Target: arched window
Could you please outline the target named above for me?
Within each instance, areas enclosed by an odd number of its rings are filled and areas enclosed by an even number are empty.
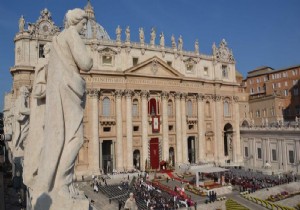
[[[110,116],[110,99],[107,97],[106,96],[103,100],[103,104],[102,111],[103,116]]]
[[[132,109],[132,116],[137,117],[139,114],[138,100],[136,99],[133,100]]]
[[[173,116],[173,104],[172,100],[169,100],[168,103],[168,115],[169,117]]]
[[[226,101],[224,101],[224,116],[230,116],[230,114],[229,103]]]
[[[152,116],[153,116],[157,114],[157,103],[156,99],[153,98],[152,97],[148,103],[148,114]]]
[[[224,78],[228,78],[228,69],[227,65],[222,65],[222,77]]]
[[[187,101],[187,105],[186,112],[187,116],[191,117],[193,114],[193,105],[191,100],[189,100]]]

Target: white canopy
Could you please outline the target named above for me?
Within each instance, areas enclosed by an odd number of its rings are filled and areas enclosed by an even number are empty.
[[[195,167],[189,170],[193,171],[191,172],[200,173],[198,172],[203,173],[214,173],[227,171],[229,170],[224,168],[212,166],[208,166],[206,167]]]

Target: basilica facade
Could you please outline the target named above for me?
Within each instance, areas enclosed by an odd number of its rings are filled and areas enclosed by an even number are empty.
[[[89,52],[93,59],[94,63],[92,70],[87,73],[81,73],[87,84],[87,92],[84,119],[84,144],[79,153],[76,168],[76,173],[81,175],[98,173],[101,169],[106,172],[117,171],[123,171],[135,169],[144,170],[148,168],[158,169],[162,160],[174,166],[183,163],[213,162],[219,165],[231,164],[236,165],[243,164],[242,146],[240,142],[240,124],[247,114],[246,106],[247,102],[247,95],[237,81],[235,59],[225,40],[221,40],[220,45],[212,44],[212,55],[202,54],[199,50],[199,42],[195,41],[194,51],[185,51],[181,35],[176,41],[174,36],[171,37],[172,47],[165,46],[165,38],[163,32],[159,33],[152,29],[149,44],[145,39],[144,28],[139,29],[139,42],[130,41],[130,27],[122,28],[117,25],[115,39],[111,38],[102,26],[97,23],[93,8],[89,1],[84,9],[89,17],[83,37]],[[20,94],[20,88],[24,86],[30,90],[33,83],[35,67],[44,57],[43,50],[46,43],[51,43],[52,37],[61,32],[52,20],[50,11],[43,9],[36,23],[29,23],[26,30],[23,17],[20,20],[19,32],[15,35],[15,64],[10,70],[13,77],[13,83],[12,92],[6,95],[4,115],[8,118],[13,115],[14,102]],[[6,124],[6,130],[10,127]]]

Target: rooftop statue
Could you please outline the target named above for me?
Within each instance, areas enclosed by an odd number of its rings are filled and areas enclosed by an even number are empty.
[[[161,32],[160,37],[160,46],[163,47],[165,46],[165,40],[163,32]]]
[[[140,43],[143,44],[144,44],[145,39],[144,34],[144,29],[143,28],[139,28],[139,33]]]
[[[58,35],[53,37],[52,45],[50,53],[47,73],[46,94],[47,100],[45,106],[44,137],[43,142],[42,154],[40,158],[37,179],[33,187],[33,208],[38,210],[43,209],[83,209],[73,204],[85,196],[80,195],[73,185],[74,167],[76,158],[80,149],[83,144],[83,113],[85,105],[85,97],[86,81],[80,76],[80,71],[88,71],[93,67],[93,62],[80,35],[86,26],[87,19],[87,15],[84,10],[77,9],[67,11],[65,29]],[[46,203],[45,198],[51,201],[50,207],[45,207]]]
[[[121,32],[122,30],[118,24],[118,27],[116,29],[116,41],[119,41],[120,43],[121,39]]]
[[[198,54],[199,54],[199,45],[198,38],[195,42],[195,53]]]
[[[44,54],[45,58],[41,59],[35,68],[35,75],[32,94],[31,101],[31,115],[29,131],[28,137],[26,141],[26,145],[24,153],[24,157],[23,180],[27,187],[33,189],[38,173],[38,167],[42,151],[44,134],[43,136],[44,121],[44,117],[46,98],[46,90],[47,74],[49,57],[50,47],[50,43],[47,43],[44,47]]]
[[[128,25],[125,31],[126,38],[126,42],[130,42],[130,29]]]
[[[172,48],[175,49],[176,49],[176,43],[174,35],[172,33],[171,40]]]
[[[178,50],[181,51],[183,50],[183,40],[181,34],[178,40]]]
[[[25,20],[23,16],[24,15],[22,15],[19,20],[19,32],[23,32],[25,27]]]
[[[151,29],[151,35],[150,33],[151,36],[150,41],[150,45],[155,45],[156,32],[154,28]]]

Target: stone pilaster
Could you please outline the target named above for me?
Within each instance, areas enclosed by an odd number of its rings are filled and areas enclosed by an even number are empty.
[[[198,150],[198,156],[196,157],[198,161],[203,161],[205,156],[205,135],[204,118],[205,113],[204,112],[204,103],[203,101],[204,97],[202,94],[198,94],[197,97],[197,101],[198,125]]]
[[[238,100],[240,99],[236,96],[234,96],[233,99],[233,107],[232,112],[234,116],[234,120],[235,122],[234,126],[235,134],[234,144],[236,149],[234,151],[234,157],[235,162],[242,162],[243,157],[242,156],[241,150],[240,133],[240,117],[239,113],[240,113],[239,109],[239,105]]]
[[[100,172],[100,165],[101,157],[99,145],[99,97],[99,93],[100,91],[96,89],[90,89],[92,90],[88,90],[88,94],[91,100],[91,132],[92,134],[90,147],[89,152],[89,170],[94,174],[99,174]]]
[[[121,90],[117,90],[115,91],[116,107],[116,132],[117,136],[116,161],[116,169],[119,171],[123,171],[124,169],[124,164],[123,159],[124,161],[123,152],[123,128],[122,123],[123,119],[122,112],[122,99],[123,91]]]
[[[142,113],[142,148],[141,161],[141,165],[142,169],[145,169],[146,167],[145,162],[146,164],[146,160],[148,157],[148,110],[148,100],[149,92],[145,90],[144,90],[142,91],[141,92]],[[148,161],[149,163],[149,160]]]
[[[181,93],[177,92],[175,93],[175,97],[176,115],[176,151],[175,162],[180,163],[182,163],[182,143],[181,122],[181,106],[180,99]]]
[[[187,139],[187,133],[186,135],[187,127],[186,110],[186,103],[187,93],[182,93],[181,96],[181,125],[182,145],[182,160],[184,163],[188,163],[188,156]]]
[[[162,124],[163,132],[163,138],[162,143],[163,147],[162,152],[162,159],[168,161],[169,159],[169,146],[168,123],[168,101],[169,93],[167,92],[163,92],[161,93],[162,101],[162,116],[163,126]]]
[[[132,99],[133,91],[131,90],[125,90],[126,102],[126,121],[127,139],[127,169],[129,170],[133,169],[133,153],[132,149],[133,141],[133,136],[132,129],[133,131],[132,116]]]

